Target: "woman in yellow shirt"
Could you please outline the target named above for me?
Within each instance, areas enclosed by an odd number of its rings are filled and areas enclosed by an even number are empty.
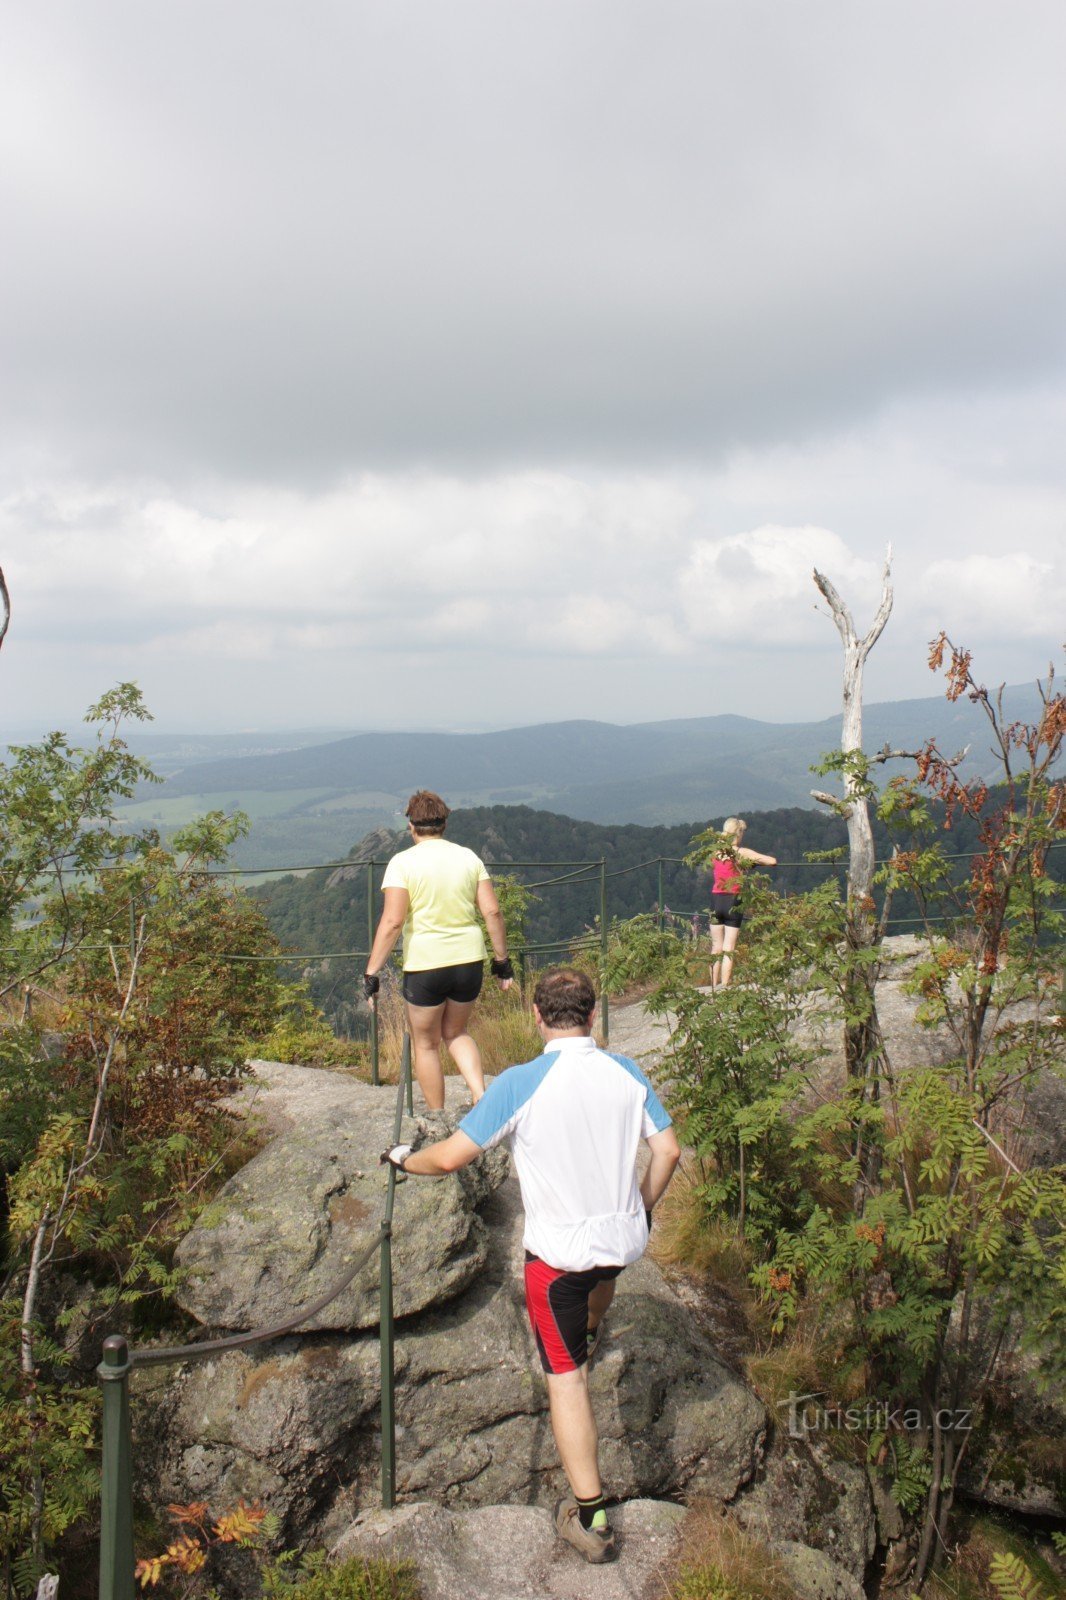
[[[372,1006],[380,986],[379,976],[402,930],[404,935],[403,982],[415,1075],[429,1109],[444,1107],[444,1081],[439,1048],[444,1041],[476,1104],[485,1090],[479,1050],[468,1030],[468,1021],[482,986],[485,946],[476,911],[481,911],[493,946],[492,973],[506,990],[514,974],[507,954],[504,922],[486,867],[474,852],[443,839],[449,809],[438,794],[422,789],[411,796],[406,811],[413,846],[390,858],[383,879],[384,904],[364,977],[364,990]]]

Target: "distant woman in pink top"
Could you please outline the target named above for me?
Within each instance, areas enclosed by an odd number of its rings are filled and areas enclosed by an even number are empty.
[[[722,825],[723,845],[712,859],[711,927],[712,959],[710,970],[711,990],[729,985],[732,973],[733,957],[743,919],[740,902],[742,881],[740,862],[747,861],[766,866],[776,866],[776,857],[755,852],[741,844],[747,824],[739,818],[729,817]]]

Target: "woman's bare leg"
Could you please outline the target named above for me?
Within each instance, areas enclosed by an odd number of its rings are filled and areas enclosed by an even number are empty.
[[[712,957],[709,973],[712,992],[718,985],[720,980],[720,967],[724,946],[724,935],[726,931],[723,925],[712,922],[710,929]]]
[[[724,944],[721,965],[720,987],[728,987],[731,980],[733,965],[733,955],[739,936],[739,928],[725,926],[722,930],[724,937]]]
[[[468,1030],[468,1023],[476,1001],[460,1002],[449,999],[445,1004],[442,1027],[442,1036],[455,1064],[464,1080],[475,1105],[485,1092],[485,1085],[479,1049]]]
[[[446,1004],[431,1007],[417,1006],[407,1002],[406,1006],[408,1025],[412,1043],[412,1057],[414,1073],[427,1106],[431,1111],[444,1107],[444,1079],[440,1056],[442,1027]]]

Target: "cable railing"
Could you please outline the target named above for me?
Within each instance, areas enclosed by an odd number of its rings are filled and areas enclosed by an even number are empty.
[[[133,1457],[129,1379],[136,1368],[193,1362],[281,1338],[305,1327],[352,1283],[376,1253],[380,1252],[379,1287],[379,1335],[381,1386],[381,1500],[385,1510],[394,1507],[396,1494],[395,1341],[393,1304],[392,1241],[396,1169],[388,1165],[384,1210],[374,1237],[340,1279],[322,1297],[298,1309],[286,1321],[221,1338],[170,1347],[131,1348],[125,1335],[111,1335],[104,1341],[101,1362],[97,1369],[103,1391],[99,1600],[135,1600],[135,1557],[133,1539]],[[393,1144],[399,1142],[406,1094],[408,1113],[412,1114],[411,1037],[405,1034],[393,1129]]]

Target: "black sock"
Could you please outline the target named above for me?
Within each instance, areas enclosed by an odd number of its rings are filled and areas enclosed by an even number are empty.
[[[602,1492],[599,1496],[586,1500],[576,1497],[581,1525],[585,1529],[591,1528],[597,1513],[603,1512],[603,1523],[606,1523],[606,1506]]]

